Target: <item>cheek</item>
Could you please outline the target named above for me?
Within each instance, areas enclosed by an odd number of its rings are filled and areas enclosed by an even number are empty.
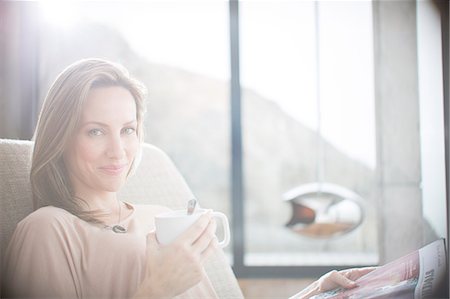
[[[73,145],[73,149],[72,151],[75,162],[78,167],[82,168],[89,167],[89,164],[95,164],[95,162],[98,162],[103,150],[103,149],[96,144],[85,140],[82,138],[78,138],[77,142]]]
[[[84,146],[80,146],[78,150],[79,154],[78,155],[80,158],[81,159],[86,162],[91,162],[98,161],[99,156],[101,156],[102,150],[101,150],[98,148],[90,146],[82,145]]]

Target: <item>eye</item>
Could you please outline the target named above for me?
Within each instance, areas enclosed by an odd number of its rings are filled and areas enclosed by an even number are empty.
[[[130,128],[124,128],[122,131],[124,134],[129,135],[133,134],[136,130],[134,128],[128,127]]]
[[[90,131],[89,129],[88,135],[91,136],[98,136],[103,135],[103,134],[102,130],[98,129],[91,129]]]

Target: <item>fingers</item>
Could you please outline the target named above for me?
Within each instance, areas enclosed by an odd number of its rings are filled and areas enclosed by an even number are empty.
[[[346,277],[352,280],[356,280],[378,268],[376,267],[366,267],[362,268],[358,268],[348,269],[340,271],[339,272]]]
[[[201,253],[200,258],[201,263],[203,263],[209,256],[213,252],[219,247],[218,242],[216,237],[214,237],[210,242],[207,248]]]
[[[333,271],[331,272],[330,273],[330,279],[339,286],[346,288],[353,288],[357,286],[356,282],[355,282],[352,280],[351,280],[342,274],[337,271]]]
[[[179,242],[186,243],[190,245],[192,244],[198,239],[208,226],[210,221],[212,217],[211,215],[211,211],[209,211],[204,214],[200,216],[198,220],[186,231],[182,234],[180,236],[178,239]]]
[[[194,243],[192,247],[195,252],[201,253],[207,249],[213,239],[215,239],[215,234],[217,226],[215,219],[211,219],[207,227],[200,236]]]
[[[335,270],[328,273],[321,277],[318,282],[318,289],[319,293],[330,290],[340,287],[348,289],[353,288],[358,286],[356,280],[365,275],[371,272],[377,268],[375,267],[367,267],[365,268],[356,268],[343,270],[339,271],[339,272]]]

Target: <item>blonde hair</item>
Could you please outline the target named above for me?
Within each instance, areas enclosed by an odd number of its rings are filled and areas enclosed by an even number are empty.
[[[101,87],[119,86],[128,90],[134,98],[136,103],[137,131],[139,142],[143,143],[143,119],[145,111],[145,89],[141,83],[131,77],[126,69],[120,65],[102,59],[83,59],[69,66],[59,75],[51,87],[47,95],[42,107],[34,136],[34,146],[30,176],[33,198],[34,209],[49,205],[60,207],[89,222],[102,223],[97,218],[99,214],[98,211],[84,211],[82,206],[83,200],[75,197],[63,156],[71,137],[79,125],[83,106],[91,89]],[[139,153],[133,162],[128,175],[133,171],[139,158]]]

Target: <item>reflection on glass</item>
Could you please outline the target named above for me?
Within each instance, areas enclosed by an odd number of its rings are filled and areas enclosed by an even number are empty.
[[[359,226],[363,220],[363,215],[362,198],[355,193],[343,187],[327,183],[312,183],[297,187],[285,193],[283,196],[285,200],[290,201],[292,208],[292,216],[286,226],[295,232],[302,235],[314,238],[327,238],[334,237],[348,233]]]
[[[243,148],[245,199],[245,241],[244,264],[250,266],[354,265],[377,264],[378,258],[376,203],[375,138],[373,76],[372,16],[370,2],[333,2],[319,1],[320,47],[316,52],[316,16],[313,1],[260,2],[242,1],[240,9],[241,39],[241,69],[243,113]],[[339,186],[360,196],[347,196],[337,192],[292,196],[289,204],[283,199],[286,192],[301,186],[322,182]],[[320,158],[323,170],[320,179],[317,174],[317,162]],[[320,108],[317,102],[317,80],[320,80]],[[317,54],[320,56],[320,73],[316,64]],[[316,130],[319,122],[323,125],[320,134]],[[319,153],[317,143],[323,144]],[[318,120],[318,108],[322,116]]]

